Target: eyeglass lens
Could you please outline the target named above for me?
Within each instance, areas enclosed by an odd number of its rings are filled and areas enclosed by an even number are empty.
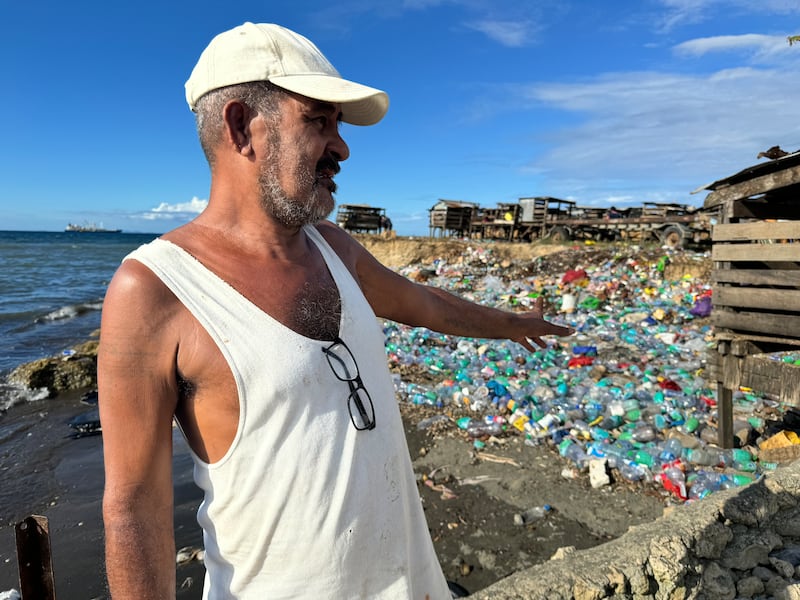
[[[375,428],[374,410],[371,398],[365,388],[361,386],[357,387],[352,384],[352,382],[349,382],[351,387],[351,391],[348,402],[348,407],[352,421],[355,427],[360,430],[367,429],[371,429]]]
[[[326,355],[335,376],[341,380],[346,381],[354,381],[359,375],[357,364],[352,354],[347,346],[340,342],[336,342],[326,349]]]

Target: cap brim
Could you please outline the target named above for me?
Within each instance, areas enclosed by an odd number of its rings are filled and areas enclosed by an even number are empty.
[[[269,80],[276,85],[292,92],[320,101],[342,104],[342,120],[350,124],[367,126],[378,123],[385,115],[388,110],[389,102],[388,95],[383,91],[337,77],[317,74],[307,75],[270,76]]]

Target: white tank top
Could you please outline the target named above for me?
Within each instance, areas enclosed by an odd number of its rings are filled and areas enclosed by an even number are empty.
[[[194,456],[194,479],[205,495],[197,515],[204,534],[206,572],[204,599],[357,598],[447,599],[451,597],[433,548],[417,489],[393,386],[386,364],[383,332],[364,295],[342,262],[314,227],[303,228],[319,249],[338,288],[341,300],[340,335],[355,356],[363,383],[373,399],[376,429],[356,431],[347,409],[349,385],[335,377],[322,350],[331,343],[304,337],[269,316],[178,246],[159,238],[128,255],[153,271],[197,319],[215,341],[231,369],[239,394],[239,424],[234,440],[225,456],[211,465]]]

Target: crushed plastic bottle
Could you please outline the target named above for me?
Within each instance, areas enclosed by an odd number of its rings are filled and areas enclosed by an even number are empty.
[[[552,507],[548,504],[532,507],[520,513],[515,513],[513,518],[515,525],[520,526],[527,525],[531,523],[542,519],[548,515],[552,511]]]
[[[584,449],[577,442],[565,437],[559,445],[559,453],[564,457],[572,461],[578,468],[583,469],[588,463],[588,457]]]
[[[679,439],[675,438],[670,438],[661,443],[661,451],[659,455],[659,460],[663,463],[669,463],[682,456],[683,451],[683,447]]]
[[[688,499],[693,500],[701,499],[709,494],[724,488],[729,484],[730,480],[727,475],[712,471],[702,470],[694,473],[687,479],[688,489]]]
[[[502,417],[488,415],[481,419],[466,417],[459,418],[456,422],[458,428],[465,430],[470,438],[474,439],[489,436],[496,436],[502,434],[505,430],[506,420]]]
[[[682,500],[686,500],[688,496],[687,497],[685,467],[680,460],[675,460],[662,466],[662,471],[659,476],[663,486],[666,490],[672,493]]]

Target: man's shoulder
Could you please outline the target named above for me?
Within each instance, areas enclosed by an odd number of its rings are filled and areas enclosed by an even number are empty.
[[[132,253],[129,257],[120,264],[109,285],[107,293],[107,301],[119,298],[123,306],[133,301],[146,304],[155,304],[162,305],[173,300],[174,296],[163,281],[144,263],[136,259],[136,253]]]
[[[313,226],[322,236],[326,241],[337,249],[353,249],[361,247],[357,240],[350,235],[346,230],[336,224],[326,220],[317,223]]]
[[[328,221],[324,221],[314,225],[315,228],[333,250],[345,264],[353,265],[359,260],[359,256],[366,251],[349,233],[337,225]]]
[[[346,234],[346,231],[339,226],[328,220],[324,220],[314,224],[313,227],[322,234],[325,235],[327,234],[334,235]]]

